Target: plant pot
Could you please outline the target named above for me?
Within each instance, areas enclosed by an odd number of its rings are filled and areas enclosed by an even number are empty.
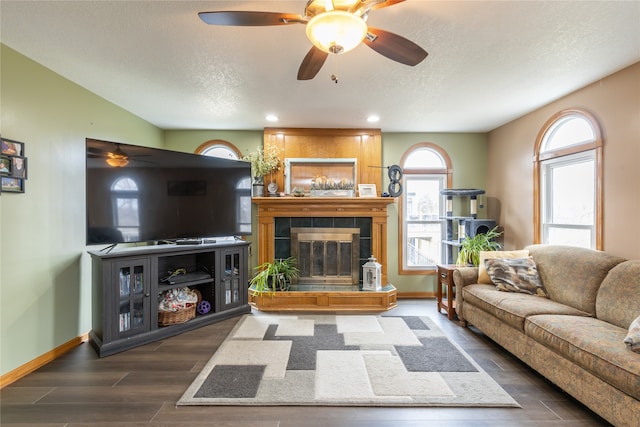
[[[273,276],[269,276],[267,280],[267,281],[269,288],[275,291],[288,291],[290,287],[290,282],[284,278],[284,275],[280,275],[280,277],[276,279],[275,287],[273,282],[274,278]]]
[[[311,197],[354,197],[354,190],[310,190]]]
[[[255,175],[253,182],[253,191],[252,193],[253,197],[263,197],[264,195],[264,177],[256,176]]]

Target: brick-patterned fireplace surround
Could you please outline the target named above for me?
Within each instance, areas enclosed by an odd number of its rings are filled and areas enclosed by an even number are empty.
[[[387,206],[396,200],[392,198],[314,197],[258,197],[252,199],[258,208],[258,264],[278,258],[285,258],[291,255],[290,236],[290,228],[310,227],[360,228],[360,236],[358,268],[373,254],[382,266],[382,283],[387,286],[380,292],[358,291],[310,291],[279,292],[275,297],[250,295],[251,304],[262,310],[387,310],[396,306],[397,292],[387,279]]]

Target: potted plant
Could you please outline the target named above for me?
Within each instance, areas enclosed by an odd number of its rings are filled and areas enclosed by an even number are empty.
[[[292,281],[299,276],[299,270],[297,267],[297,261],[294,257],[290,257],[283,259],[277,259],[272,262],[266,262],[256,267],[257,273],[250,281],[251,289],[256,293],[263,293],[272,294],[276,291],[285,291],[289,289]]]
[[[485,233],[479,233],[472,237],[467,237],[462,241],[460,245],[456,264],[459,266],[465,266],[469,265],[478,266],[480,257],[479,253],[482,251],[494,251],[500,249],[503,245],[496,239],[502,235],[502,232],[497,230],[497,226]]]
[[[264,176],[265,176],[279,170],[281,165],[277,147],[268,144],[264,149],[260,147],[255,151],[251,152],[243,157],[243,160],[251,162],[252,173],[254,180],[253,184],[254,190],[254,196],[259,197],[264,196]]]

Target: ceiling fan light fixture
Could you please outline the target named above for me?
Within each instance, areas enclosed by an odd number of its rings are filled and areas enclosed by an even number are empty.
[[[314,46],[323,51],[329,53],[338,54],[347,52],[353,49],[359,45],[367,34],[367,25],[363,19],[359,16],[342,10],[332,10],[315,15],[306,25],[306,32],[307,36]]]
[[[115,167],[122,167],[126,166],[129,162],[127,158],[119,157],[112,157],[105,159],[106,163],[110,166]]]
[[[116,167],[122,167],[126,166],[129,162],[128,157],[124,152],[120,150],[119,146],[117,146],[115,151],[108,153],[107,157],[105,161],[109,166]]]

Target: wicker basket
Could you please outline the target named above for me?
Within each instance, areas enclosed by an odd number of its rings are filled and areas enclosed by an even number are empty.
[[[159,326],[167,326],[184,323],[185,322],[192,319],[196,316],[196,304],[191,304],[186,308],[175,312],[171,311],[158,311],[158,322]]]

